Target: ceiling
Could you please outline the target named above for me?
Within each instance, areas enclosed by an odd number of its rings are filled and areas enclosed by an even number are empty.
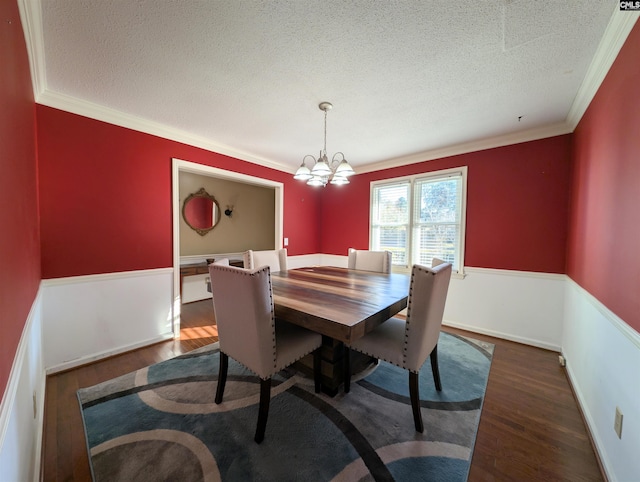
[[[36,102],[187,143],[293,173],[306,153],[317,156],[323,141],[323,115],[317,104],[328,100],[334,106],[328,115],[327,149],[329,156],[340,150],[359,172],[572,131],[631,28],[615,0],[439,0],[319,0],[199,0],[19,0],[34,76]]]

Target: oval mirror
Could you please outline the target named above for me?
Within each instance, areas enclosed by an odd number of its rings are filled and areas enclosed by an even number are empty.
[[[190,194],[184,201],[182,209],[182,215],[187,225],[199,234],[203,236],[215,227],[219,221],[220,217],[220,209],[218,204],[214,197],[206,192],[203,187],[195,193]]]

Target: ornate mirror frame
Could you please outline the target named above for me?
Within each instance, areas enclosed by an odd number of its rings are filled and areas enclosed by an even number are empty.
[[[209,194],[204,188],[200,188],[197,192],[188,195],[182,205],[182,216],[186,224],[192,229],[202,236],[206,235],[210,231],[218,225],[220,220],[220,207],[215,197]],[[210,200],[213,205],[213,211],[215,214],[215,222],[210,227],[204,228],[200,228],[192,225],[188,219],[186,213],[186,207],[189,202],[196,198],[202,198]]]

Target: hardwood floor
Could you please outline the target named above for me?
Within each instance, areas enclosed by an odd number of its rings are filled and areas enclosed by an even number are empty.
[[[492,342],[496,345],[468,481],[604,481],[564,369],[559,366],[557,353],[445,327],[445,330]],[[46,391],[42,479],[46,481],[91,481],[84,435],[76,393],[77,389],[98,383],[189,351],[217,340],[211,300],[182,305],[182,339],[157,344],[48,377]]]

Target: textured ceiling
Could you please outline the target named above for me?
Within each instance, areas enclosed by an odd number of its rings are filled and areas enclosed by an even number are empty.
[[[322,145],[323,114],[317,107],[322,100],[335,105],[328,115],[328,155],[342,151],[355,168],[400,158],[414,158],[458,145],[566,123],[569,112],[619,2],[612,0],[507,0],[405,1],[205,0],[41,0],[36,22],[41,36],[42,98],[73,99],[74,110],[117,113],[123,124],[148,125],[148,131],[175,138],[190,136],[213,150],[293,172],[305,154],[317,155]]]

